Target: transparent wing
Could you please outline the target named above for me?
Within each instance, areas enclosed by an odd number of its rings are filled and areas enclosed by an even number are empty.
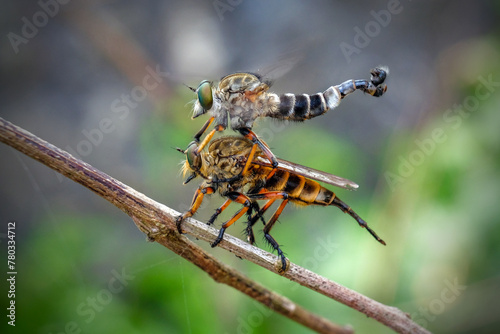
[[[281,159],[277,158],[278,162],[278,169],[284,170],[312,179],[322,182],[349,190],[355,190],[360,186],[352,181],[335,175],[301,165]],[[271,166],[268,160],[264,157],[259,156],[253,161],[258,164],[261,165]]]
[[[263,59],[259,59],[259,63],[258,66],[255,66],[257,74],[264,78],[269,85],[276,80],[281,78],[291,70],[305,58],[306,52],[309,48],[302,46],[288,48],[287,50],[277,51],[271,56],[271,62],[263,62]]]

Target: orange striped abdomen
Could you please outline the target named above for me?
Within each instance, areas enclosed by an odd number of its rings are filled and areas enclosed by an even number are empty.
[[[335,197],[336,194],[322,186],[317,182],[297,174],[293,174],[287,171],[281,170],[277,170],[275,174],[265,183],[264,188],[268,191],[285,191],[289,196],[289,200],[299,205],[316,205],[327,206],[331,204]]]

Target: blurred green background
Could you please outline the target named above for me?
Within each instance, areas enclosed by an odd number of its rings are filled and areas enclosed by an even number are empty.
[[[369,78],[369,69],[380,64],[390,67],[387,94],[378,99],[355,92],[335,110],[305,123],[284,124],[263,119],[254,129],[279,157],[342,176],[361,184],[357,191],[335,190],[388,244],[381,246],[345,214],[334,208],[311,207],[305,208],[287,207],[273,233],[292,261],[378,301],[401,308],[423,326],[436,333],[495,333],[500,323],[500,202],[500,54],[498,2],[488,1],[373,1],[363,4],[334,1],[211,1],[142,1],[74,1],[66,5],[50,2],[9,2],[1,15],[1,116],[71,153],[177,212],[188,209],[197,182],[183,186],[179,168],[183,157],[173,148],[186,146],[207,118],[190,120],[193,95],[182,83],[195,86],[203,79],[215,80],[230,72],[263,70],[293,59],[294,66],[276,78],[272,90],[278,93],[315,93],[348,79]],[[4,315],[2,331],[25,333],[211,333],[307,333],[311,331],[267,310],[241,293],[213,282],[204,272],[157,244],[150,243],[127,216],[100,197],[12,149],[1,144],[0,205],[2,255],[7,253],[7,222],[16,221],[16,327],[7,326]],[[358,312],[223,251],[196,240],[199,245],[252,278],[333,322],[352,325],[357,333],[390,333],[389,329]],[[213,195],[196,217],[205,222],[223,200]],[[159,69],[155,88],[145,89],[144,78]],[[242,221],[229,228],[228,233],[244,238]],[[3,309],[8,305],[6,280],[1,284]],[[258,232],[258,246],[269,249]],[[38,23],[31,32],[26,22]]]

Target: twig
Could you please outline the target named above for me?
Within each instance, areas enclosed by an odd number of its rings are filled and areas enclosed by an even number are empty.
[[[163,245],[196,265],[206,272],[216,281],[229,285],[253,298],[273,310],[320,333],[352,333],[352,329],[334,324],[304,309],[286,298],[267,289],[216,259],[185,237],[178,234],[175,225],[175,219],[180,213],[154,201],[124,184],[99,171],[86,163],[75,158],[66,152],[22,129],[0,118],[0,141],[9,145],[97,193],[130,216],[141,231],[147,234],[149,238]],[[340,302],[361,312],[400,333],[430,333],[412,321],[408,315],[396,308],[384,305],[301,267],[290,263],[290,268],[284,276],[302,285]],[[274,272],[277,260],[276,256],[246,243],[229,235],[225,235],[220,247]],[[217,230],[193,219],[187,219],[183,224],[183,229],[194,237],[207,241],[213,240],[217,235]]]

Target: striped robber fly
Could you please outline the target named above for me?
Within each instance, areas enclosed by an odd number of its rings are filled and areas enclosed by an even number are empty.
[[[288,202],[292,202],[299,205],[335,206],[355,219],[361,227],[365,228],[376,240],[385,245],[384,241],[346,204],[337,197],[334,192],[320,185],[315,179],[340,187],[353,190],[359,186],[352,181],[280,159],[277,168],[273,166],[259,147],[247,138],[227,136],[213,140],[208,146],[209,149],[199,152],[198,141],[193,141],[186,150],[177,149],[187,155],[183,170],[191,173],[185,183],[199,175],[204,180],[195,193],[190,209],[177,219],[177,229],[182,233],[181,223],[185,218],[193,216],[199,208],[205,195],[209,195],[217,192],[227,200],[219,207],[209,220],[207,224],[213,224],[218,215],[228,207],[230,203],[235,202],[244,206],[223,224],[216,239],[210,246],[214,247],[222,241],[225,230],[242,216],[247,213],[248,218],[246,230],[248,242],[253,244],[255,240],[252,226],[260,219],[264,224],[264,235],[266,240],[277,252],[281,260],[281,273],[287,269],[287,261],[278,243],[269,233]],[[276,200],[282,201],[278,208],[271,218],[266,222],[262,216]],[[262,207],[258,206],[258,201],[266,201]]]
[[[199,152],[203,149],[217,131],[223,131],[229,124],[233,130],[239,132],[259,147],[275,168],[279,163],[272,152],[262,142],[252,130],[253,124],[256,119],[262,117],[269,117],[283,120],[302,121],[319,116],[338,106],[343,98],[357,90],[362,91],[376,97],[382,96],[388,88],[384,83],[388,72],[387,68],[376,68],[371,71],[371,80],[348,80],[338,85],[332,86],[323,92],[311,95],[305,94],[298,95],[292,94],[286,94],[278,95],[274,93],[268,92],[271,83],[263,80],[257,75],[249,73],[236,73],[223,77],[217,86],[206,80],[202,81],[196,89],[188,87],[198,95],[194,104],[193,119],[208,112],[211,117],[194,137],[197,142],[211,124],[215,122],[215,127],[198,146]]]

